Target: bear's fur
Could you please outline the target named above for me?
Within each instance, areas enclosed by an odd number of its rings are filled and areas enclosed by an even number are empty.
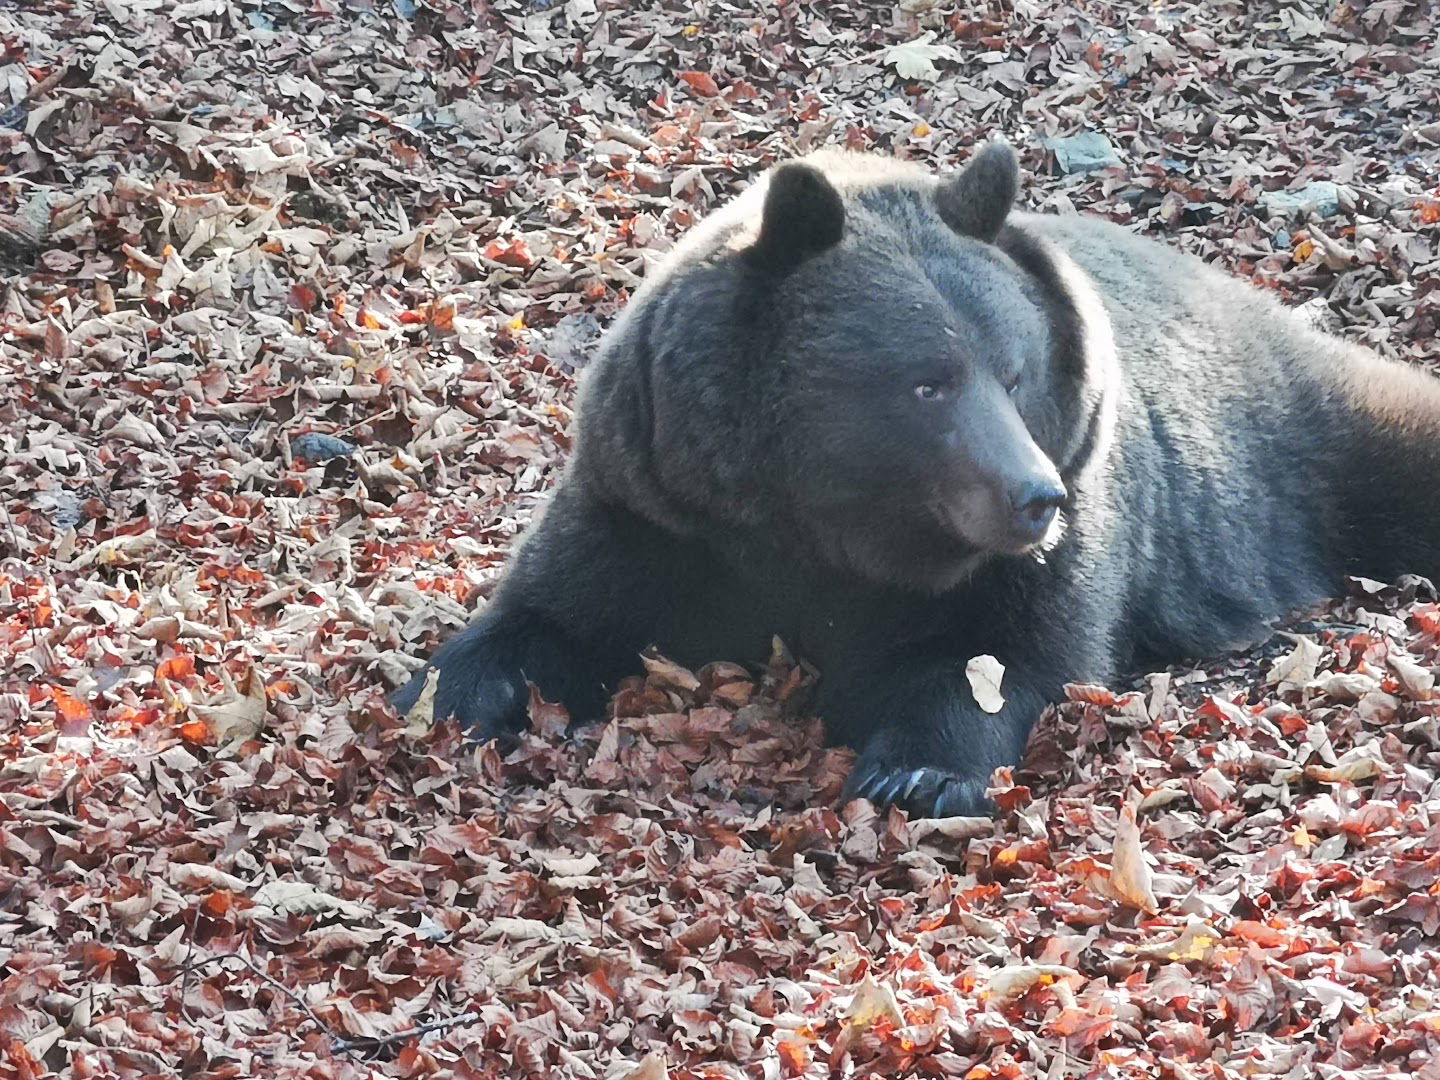
[[[696,228],[652,275],[611,330],[584,382],[569,469],[477,622],[437,652],[438,706],[484,738],[524,723],[528,680],[582,718],[600,713],[607,692],[650,644],[685,664],[762,656],[774,634],[821,669],[819,707],[834,738],[861,750],[848,791],[929,814],[978,813],[993,768],[1018,761],[1035,717],[1068,683],[1216,653],[1257,638],[1275,617],[1333,594],[1347,571],[1381,577],[1436,571],[1440,519],[1429,504],[1440,474],[1440,380],[1318,332],[1259,290],[1113,224],[1086,217],[1011,213],[1018,175],[1010,149],[993,143],[947,180],[895,161],[826,151],[780,167]],[[1003,662],[1005,707],[993,715],[976,705],[964,669],[980,653]],[[402,708],[417,698],[424,671],[396,696]]]

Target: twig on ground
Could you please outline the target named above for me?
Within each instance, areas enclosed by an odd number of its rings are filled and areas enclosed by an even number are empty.
[[[194,1022],[186,1010],[184,1000],[191,972],[199,968],[236,959],[269,986],[281,993],[298,1006],[329,1041],[335,1054],[372,1053],[377,1050],[422,1035],[455,1027],[470,1025],[482,1019],[478,1010],[441,1018],[384,1035],[349,1038],[340,1035],[320,1018],[298,992],[280,982],[263,970],[252,960],[238,953],[228,953],[192,963],[193,946],[187,953],[182,982],[181,1010],[187,1022]],[[192,920],[191,933],[193,938],[194,924]]]

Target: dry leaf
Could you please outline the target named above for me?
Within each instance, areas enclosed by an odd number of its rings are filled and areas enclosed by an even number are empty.
[[[1266,680],[1281,692],[1306,686],[1315,678],[1317,666],[1323,653],[1322,647],[1310,638],[1299,635],[1291,652],[1274,661]]]
[[[904,81],[935,81],[940,74],[935,64],[936,60],[958,60],[958,52],[951,46],[934,44],[935,34],[928,31],[911,41],[891,46],[885,49],[882,55],[884,63],[893,68],[898,76]]]
[[[1304,773],[1307,778],[1324,783],[1343,782],[1355,783],[1385,773],[1389,768],[1381,754],[1379,744],[1371,742],[1353,748],[1340,756],[1333,767],[1314,765],[1306,766]]]
[[[437,668],[426,668],[424,686],[418,698],[404,716],[402,731],[412,737],[421,737],[434,726],[434,700],[438,690],[440,674]]]
[[[665,1057],[662,1053],[655,1052],[648,1055],[632,1070],[623,1073],[623,1080],[668,1080],[669,1075]]]
[[[1003,665],[993,656],[987,654],[971,658],[967,663],[965,672],[971,687],[973,697],[982,710],[988,713],[998,713],[1004,706],[1005,700],[1001,693],[1001,685],[1005,670]]]
[[[843,1014],[846,1020],[858,1028],[865,1028],[880,1020],[885,1020],[897,1027],[904,1026],[905,1021],[893,988],[887,983],[878,982],[873,976],[867,974],[857,986],[853,998]]]
[[[217,702],[192,705],[192,710],[204,720],[218,742],[222,745],[244,741],[254,737],[264,726],[267,714],[267,697],[264,682],[255,666],[248,664],[237,687],[223,668],[219,671],[227,690]]]
[[[991,972],[989,978],[990,996],[1003,1003],[1026,993],[1037,986],[1048,986],[1060,980],[1080,980],[1080,972],[1067,966],[1048,964],[1023,964],[1000,968]]]
[[[1114,898],[1151,915],[1159,910],[1153,890],[1153,875],[1145,856],[1141,842],[1135,807],[1128,804],[1121,808],[1115,834],[1109,883]]]

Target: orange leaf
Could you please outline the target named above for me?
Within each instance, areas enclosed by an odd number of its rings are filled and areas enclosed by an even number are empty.
[[[60,688],[51,687],[51,696],[55,703],[59,713],[65,721],[72,722],[83,720],[88,721],[91,716],[91,710],[87,704]]]
[[[156,670],[156,677],[174,680],[195,674],[194,657],[188,654],[181,654],[169,658],[159,664]]]
[[[685,81],[697,95],[708,98],[718,96],[720,92],[718,85],[710,74],[698,71],[680,72],[679,74],[681,79]]]
[[[1106,687],[1092,684],[1071,683],[1063,687],[1068,700],[1108,707],[1114,706],[1118,700],[1115,694]]]
[[[1253,942],[1263,947],[1276,947],[1284,945],[1286,941],[1285,935],[1264,923],[1253,920],[1239,920],[1232,928],[1232,933],[1236,936]]]
[[[233,902],[233,895],[228,890],[217,890],[208,894],[202,902],[201,907],[207,915],[216,918],[223,918],[229,911]]]
[[[179,732],[181,736],[185,741],[195,745],[203,745],[209,740],[210,731],[207,725],[199,721],[191,721],[181,725]]]
[[[536,260],[527,243],[522,237],[511,240],[505,240],[497,238],[486,245],[483,254],[486,258],[511,266],[527,270]]]
[[[776,1050],[785,1068],[787,1075],[794,1076],[801,1075],[808,1069],[812,1056],[809,1048],[796,1040],[781,1040],[776,1045]]]

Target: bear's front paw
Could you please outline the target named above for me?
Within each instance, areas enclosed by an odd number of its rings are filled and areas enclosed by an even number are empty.
[[[588,652],[547,620],[521,610],[491,612],[445,644],[422,670],[391,696],[392,704],[403,713],[417,702],[432,668],[440,673],[432,714],[438,720],[454,715],[470,737],[482,741],[522,731],[528,722],[529,686],[533,682],[547,700],[563,703],[573,718],[587,718],[602,712],[605,700],[602,674],[590,660]]]
[[[424,668],[390,696],[393,706],[403,714],[417,702],[432,671],[439,671],[432,716],[438,721],[453,715],[467,734],[481,742],[523,730],[527,720],[529,697],[527,675],[549,666],[553,650],[525,619],[482,619],[444,645]]]
[[[897,806],[916,817],[987,816],[994,812],[994,807],[985,794],[989,781],[989,772],[982,776],[977,771],[948,768],[941,764],[915,765],[887,754],[882,747],[873,744],[858,760],[845,785],[843,799],[864,797],[880,807]]]
[[[417,703],[432,672],[438,671],[438,682],[433,703],[433,718],[438,721],[453,715],[469,736],[483,742],[504,734],[513,734],[524,728],[529,696],[521,678],[498,668],[481,649],[472,649],[460,654],[440,655],[391,695],[392,706],[403,715]]]

